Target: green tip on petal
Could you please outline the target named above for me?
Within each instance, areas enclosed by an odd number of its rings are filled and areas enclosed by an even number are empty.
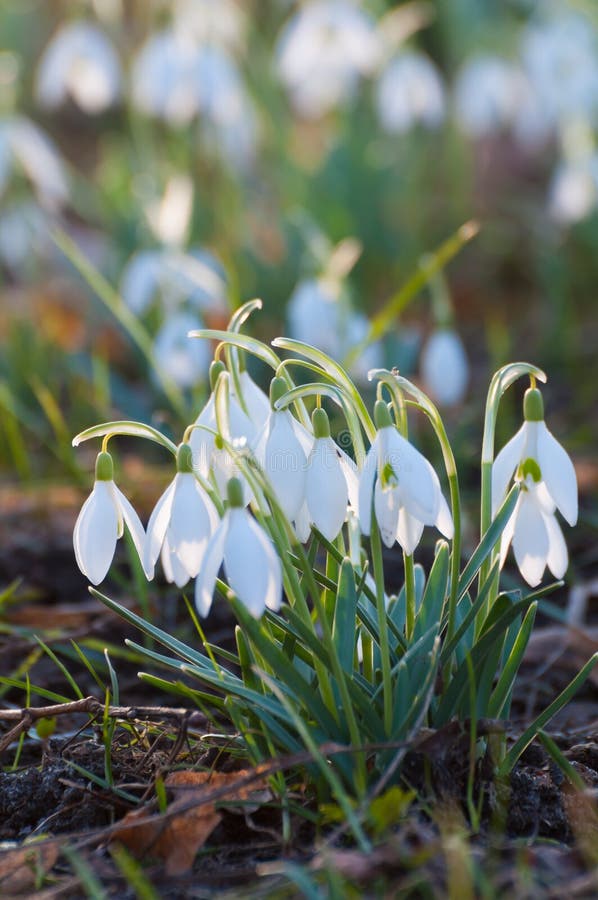
[[[312,424],[315,438],[326,438],[330,437],[330,426],[328,416],[324,409],[320,408],[316,408],[312,414]]]
[[[243,497],[243,490],[241,482],[238,478],[232,478],[228,481],[227,488],[227,497],[230,508],[241,508],[244,506]]]
[[[374,411],[374,420],[377,430],[393,425],[389,410],[384,400],[379,400],[375,402]]]
[[[218,360],[215,360],[210,364],[209,375],[210,386],[212,391],[214,390],[219,376],[222,372],[226,371],[226,367],[222,361]]]
[[[114,469],[112,455],[104,450],[97,455],[95,470],[95,477],[97,481],[112,481],[114,476]]]
[[[284,378],[280,377],[274,377],[270,384],[270,401],[272,408],[278,399],[284,395],[288,390],[288,385]]]
[[[538,483],[542,480],[542,476],[540,468],[536,460],[532,458],[528,458],[520,465],[520,476],[523,481],[527,476],[531,476],[534,482]]]
[[[193,452],[191,446],[186,443],[181,443],[177,450],[177,472],[182,473],[193,473]]]
[[[526,421],[544,421],[544,406],[541,392],[536,388],[528,388],[524,396],[524,402],[523,406],[524,412],[524,417]]]

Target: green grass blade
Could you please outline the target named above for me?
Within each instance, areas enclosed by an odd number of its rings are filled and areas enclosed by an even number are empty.
[[[519,630],[515,642],[488,703],[486,714],[493,718],[500,718],[508,714],[506,707],[509,702],[514,682],[532,631],[537,609],[537,601],[530,605]]]

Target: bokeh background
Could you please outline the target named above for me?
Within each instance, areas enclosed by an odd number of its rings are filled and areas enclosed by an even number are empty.
[[[402,3],[364,0],[1,0],[0,22],[0,482],[29,489],[50,481],[89,485],[89,456],[70,447],[71,436],[91,423],[114,418],[139,418],[178,436],[205,398],[210,347],[186,339],[190,327],[222,326],[238,303],[259,295],[265,308],[250,326],[264,340],[282,332],[313,341],[341,359],[367,336],[372,317],[388,317],[387,334],[358,356],[353,372],[360,381],[371,364],[395,365],[434,392],[444,409],[470,489],[476,490],[481,422],[488,377],[498,365],[520,357],[546,368],[551,378],[546,396],[550,424],[575,457],[584,494],[585,564],[594,560],[597,415],[598,155],[598,7],[593,0],[446,0]],[[402,302],[400,290],[439,247],[472,220],[480,230],[449,262],[444,274]],[[508,399],[498,433],[505,439],[517,424],[519,396]],[[430,350],[439,334],[449,335],[448,348]]]

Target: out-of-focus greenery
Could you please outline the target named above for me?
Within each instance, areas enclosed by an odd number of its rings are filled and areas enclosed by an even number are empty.
[[[429,252],[469,219],[480,221],[480,234],[446,270],[458,329],[472,364],[472,395],[481,396],[489,369],[520,355],[549,370],[554,383],[553,405],[566,407],[579,450],[596,434],[587,412],[595,401],[595,286],[598,274],[598,160],[593,145],[598,109],[591,87],[598,85],[598,12],[591,1],[469,0],[426,2],[283,0],[168,2],[147,0],[6,0],[0,5],[0,313],[0,462],[25,478],[39,464],[24,460],[22,446],[47,447],[58,439],[61,466],[68,458],[64,435],[112,412],[149,419],[156,406],[176,432],[180,418],[151,375],[143,351],[65,258],[52,239],[52,229],[62,229],[118,292],[131,257],[143,249],[182,254],[199,249],[210,252],[227,273],[226,307],[258,295],[265,301],[259,336],[271,337],[285,329],[286,304],[300,280],[323,275],[335,245],[349,237],[358,240],[362,253],[342,281],[349,304],[369,315],[379,311]],[[398,362],[407,375],[415,369],[421,340],[435,325],[426,290],[404,312],[386,343],[387,364]],[[193,306],[188,286],[173,291],[163,287],[139,314],[139,325],[151,343],[176,309],[221,324],[225,310],[204,300]],[[315,7],[333,9],[333,20],[311,34],[292,59],[295,89],[284,83],[281,59],[300,16],[313,15]],[[380,90],[391,64],[415,53],[423,66],[393,83],[390,98],[402,97],[403,125],[390,131]],[[361,15],[377,48],[364,59],[364,31],[326,66],[330,35],[352,12]],[[159,72],[139,75],[140,58],[157,34],[176,34],[175,48]],[[65,40],[57,59],[78,58],[72,67],[47,64],[48,47],[75,22],[93,26],[95,38],[80,38],[76,53]],[[14,121],[33,123],[56,147],[55,165],[64,168],[64,192],[31,134],[14,139]],[[88,62],[96,58],[98,33],[114,54],[114,97]],[[475,76],[467,94],[463,75],[474,60],[491,58],[510,70],[508,76]],[[535,87],[542,71],[563,87],[563,97],[552,105]],[[201,375],[181,388],[187,405],[193,408],[205,388]],[[163,101],[163,116],[148,111],[148,89]],[[196,67],[174,77],[186,53]],[[310,69],[306,61],[316,39],[323,43]],[[62,79],[71,93],[52,103]],[[300,94],[311,77],[309,100]],[[441,99],[432,97],[435,76]]]

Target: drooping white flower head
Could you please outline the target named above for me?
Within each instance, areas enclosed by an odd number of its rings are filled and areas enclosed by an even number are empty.
[[[492,506],[494,515],[504,500],[509,485],[514,476],[518,481],[525,481],[530,474],[535,484],[542,484],[548,497],[571,526],[577,522],[578,507],[577,481],[574,466],[568,454],[545,425],[542,395],[537,388],[528,388],[524,398],[524,424],[498,454],[493,464],[492,475]]]
[[[554,125],[575,118],[592,119],[598,111],[598,36],[590,18],[573,12],[542,21],[532,19],[524,31],[521,52],[525,71],[542,108]]]
[[[307,118],[318,118],[348,100],[354,92],[361,76],[371,73],[379,58],[381,48],[373,20],[355,4],[346,0],[315,0],[300,7],[281,32],[276,49],[276,63],[279,76],[290,95],[292,104],[298,113]]]
[[[174,19],[175,29],[192,35],[199,44],[210,44],[227,48],[236,52],[242,48],[245,36],[247,21],[242,5],[234,0],[220,0],[216,3],[212,0],[174,0]]]
[[[0,196],[3,194],[14,166],[21,169],[32,185],[42,206],[52,212],[59,210],[67,201],[69,192],[66,174],[59,154],[53,143],[39,127],[25,117],[15,115],[0,119]]]
[[[392,422],[386,404],[381,400],[376,403],[375,418],[378,431],[367,455],[365,464],[360,476],[359,493],[359,519],[362,533],[367,536],[371,530],[371,510],[373,496],[375,515],[383,542],[390,548],[397,539],[407,555],[413,553],[420,540],[425,525],[435,525],[448,539],[453,536],[454,528],[451,513],[442,493],[437,475],[430,463],[399,432]]]
[[[451,406],[459,403],[463,400],[467,387],[469,376],[469,367],[464,346],[457,332],[451,328],[440,328],[433,332],[424,346],[420,360],[421,375],[426,392],[440,405]]]
[[[134,59],[131,75],[132,100],[135,106],[143,113],[163,120],[176,128],[189,124],[197,114],[199,107],[198,89],[195,78],[197,66],[197,45],[189,35],[179,30],[168,29],[153,34]]]
[[[120,94],[122,77],[120,63],[113,47],[106,35],[100,28],[88,22],[78,21],[62,25],[44,50],[37,73],[36,84],[36,95],[39,103],[48,110],[62,106],[68,95],[82,111],[89,114],[98,114],[115,104]]]
[[[172,313],[185,306],[195,312],[219,317],[228,313],[227,286],[226,274],[221,264],[209,251],[199,248],[185,252],[169,248],[139,251],[130,258],[123,272],[121,282],[121,294],[128,307],[139,316],[146,312],[154,300],[160,299],[166,313]]]
[[[511,543],[519,570],[528,584],[534,588],[540,583],[547,566],[557,580],[562,578],[568,566],[568,552],[563,535],[555,515],[556,506],[543,481],[536,481],[533,474],[528,474],[521,482],[521,492],[512,515],[503,532],[501,540],[501,568],[504,563]]]
[[[314,525],[329,541],[333,541],[338,535],[347,516],[349,500],[354,508],[357,504],[358,482],[356,466],[331,438],[328,417],[323,409],[316,409],[311,417],[314,430],[314,441],[307,463],[305,498],[308,532],[310,523]],[[297,536],[304,537],[303,533]]]
[[[376,96],[378,115],[383,129],[391,133],[403,134],[419,124],[427,128],[434,128],[440,125],[444,119],[445,109],[444,88],[439,72],[425,54],[411,51],[404,51],[392,59],[381,75],[377,85]]]
[[[96,459],[96,476],[93,491],[82,507],[74,528],[73,541],[76,560],[79,568],[92,584],[97,585],[105,578],[113,559],[117,541],[123,535],[125,524],[142,562],[145,532],[137,514],[128,500],[115,484],[113,478],[113,462],[109,453],[101,452]]]
[[[193,184],[191,178],[186,174],[177,174],[169,177],[164,190],[161,196],[151,198],[144,206],[146,217],[153,234],[160,243],[172,248],[181,248],[185,242],[188,234],[193,206]]]
[[[214,503],[193,472],[191,447],[187,444],[180,444],[177,455],[177,475],[157,502],[149,521],[143,555],[144,567],[152,578],[156,561],[160,555],[166,578],[181,587],[200,570],[208,542],[220,522]]]
[[[486,55],[475,57],[467,61],[458,74],[455,86],[455,111],[458,123],[468,136],[478,138],[493,134],[511,126],[515,120],[522,94],[521,90],[522,76],[519,70],[508,61],[496,56]]]
[[[289,521],[294,522],[301,512],[305,499],[306,471],[307,459],[314,439],[294,418],[288,409],[280,410],[271,409],[268,419],[256,439],[254,449],[255,455],[269,481],[278,503]],[[274,378],[271,383],[270,396],[272,405],[289,388],[283,378]]]
[[[587,217],[598,205],[598,155],[594,155],[587,159],[581,159],[561,162],[557,167],[553,175],[549,186],[548,201],[548,212],[551,218],[560,225],[567,226],[577,223]]]
[[[5,205],[0,215],[0,261],[11,272],[20,275],[29,270],[39,258],[46,259],[51,252],[50,225],[48,217],[34,200],[25,200]]]
[[[226,580],[239,599],[254,617],[259,618],[266,608],[276,611],[280,608],[282,597],[282,577],[281,564],[273,545],[263,530],[243,505],[242,487],[236,479],[231,479],[228,488],[229,506],[220,524],[209,542],[195,586],[195,604],[200,616],[205,617],[210,609],[218,571],[223,563]]]
[[[197,315],[182,311],[174,314],[167,318],[155,337],[153,350],[156,361],[160,369],[168,374],[182,388],[192,387],[204,379],[210,360],[210,351],[208,346],[202,342],[189,340],[188,335],[190,331],[203,328],[203,322]]]

